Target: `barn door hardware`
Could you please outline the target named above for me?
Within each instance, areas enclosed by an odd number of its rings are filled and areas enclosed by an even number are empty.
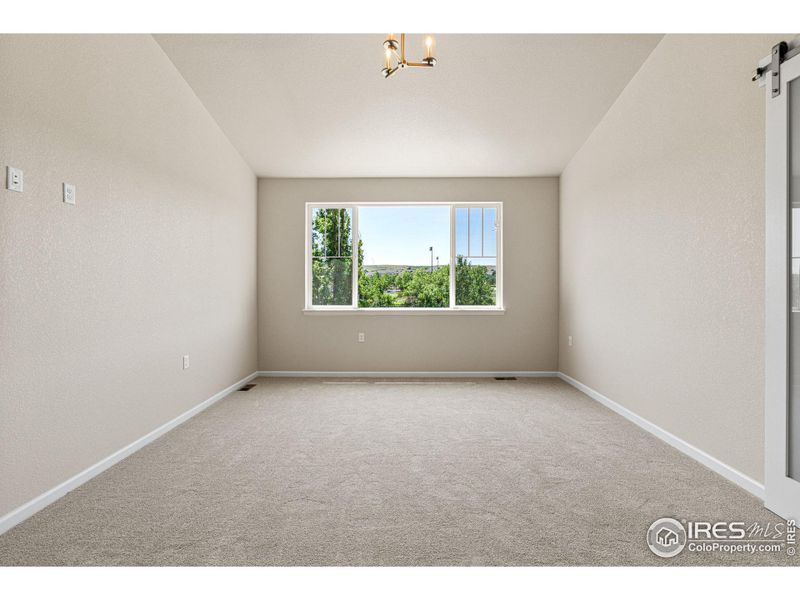
[[[773,46],[769,62],[757,68],[754,72],[752,78],[753,82],[760,80],[769,70],[770,74],[770,82],[771,96],[774,98],[780,95],[780,76],[781,64],[800,53],[800,45],[797,45],[790,50],[787,42],[783,41]]]

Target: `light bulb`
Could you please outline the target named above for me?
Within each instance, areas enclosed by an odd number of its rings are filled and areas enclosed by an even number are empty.
[[[391,58],[392,54],[390,49],[388,47],[385,51],[386,68],[391,70]]]
[[[432,54],[432,52],[433,40],[431,36],[427,36],[425,41],[426,51],[426,58],[431,58]]]

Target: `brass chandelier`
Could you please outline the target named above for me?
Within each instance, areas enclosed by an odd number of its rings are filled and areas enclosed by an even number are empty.
[[[386,79],[400,69],[404,69],[408,67],[434,67],[437,61],[433,56],[433,49],[434,41],[432,36],[427,36],[425,40],[425,49],[426,55],[422,62],[408,62],[405,55],[405,33],[400,34],[400,38],[399,43],[394,34],[390,33],[383,44],[385,51],[385,66],[381,71]]]

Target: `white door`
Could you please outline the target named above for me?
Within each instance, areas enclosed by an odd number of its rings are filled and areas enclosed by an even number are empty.
[[[800,54],[781,63],[779,71],[780,85],[773,85],[772,72],[766,73],[766,317],[765,459],[765,506],[784,518],[800,522]]]

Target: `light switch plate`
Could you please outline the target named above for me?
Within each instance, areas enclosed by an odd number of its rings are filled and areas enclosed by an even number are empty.
[[[11,191],[23,192],[23,171],[19,169],[9,166],[7,166],[7,189]]]
[[[76,188],[74,184],[63,183],[63,202],[68,204],[75,205],[76,203]]]

